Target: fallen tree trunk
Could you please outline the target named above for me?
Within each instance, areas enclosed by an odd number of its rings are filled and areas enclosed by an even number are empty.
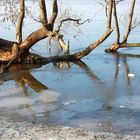
[[[116,52],[118,49],[123,48],[137,47],[140,47],[140,43],[118,43],[120,44],[116,43],[115,44],[111,44],[113,45],[109,48],[105,49],[105,52]]]
[[[130,47],[140,47],[140,43],[127,43],[127,46]]]
[[[13,63],[22,64],[46,64],[51,62],[66,61],[76,61],[81,59],[86,56],[94,49],[98,46],[111,34],[112,30],[107,30],[104,35],[99,38],[95,43],[93,43],[90,45],[85,49],[79,52],[72,54],[68,54],[60,56],[56,56],[45,58],[35,54],[29,53],[25,53],[27,54],[22,55],[13,61]],[[12,59],[10,58],[12,58],[14,54],[12,49],[9,51],[10,50],[6,51],[0,52],[0,58],[1,62],[6,62],[10,60]],[[26,45],[26,41],[25,41],[19,46],[21,46],[20,51],[23,49],[25,52],[26,47],[24,48],[25,43]],[[31,40],[29,40],[30,45],[33,46],[30,44],[32,44]],[[32,38],[31,36],[28,38]],[[28,40],[27,41],[28,43]]]
[[[21,55],[23,56],[26,55],[29,50],[34,44],[43,39],[47,37],[48,36],[52,35],[54,33],[51,31],[49,31],[44,28],[42,28],[34,32],[30,35],[19,45],[18,46],[18,54],[17,59],[20,59]],[[7,62],[13,59],[13,55],[15,55],[13,51],[16,48],[13,48],[13,45],[15,42],[8,41],[4,40],[3,39],[1,43],[0,41],[0,45],[2,44],[3,46],[5,42],[7,46],[8,47],[0,47],[0,61],[3,62]]]
[[[11,48],[11,46],[16,42],[12,41],[11,41],[0,38],[0,49],[2,49],[6,50]]]

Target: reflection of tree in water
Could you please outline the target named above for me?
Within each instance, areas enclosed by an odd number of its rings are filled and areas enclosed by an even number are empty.
[[[130,58],[140,58],[140,55],[130,54],[126,54],[120,53],[114,52],[116,53],[113,53],[116,63],[116,68],[114,78],[114,85],[117,80],[118,82],[120,68],[121,64],[120,64],[122,61],[122,65],[123,64],[126,77],[126,79],[128,86],[129,90],[128,88],[128,92],[131,96],[131,80],[133,76],[131,78],[130,74],[131,76],[131,71],[127,62],[127,59]]]
[[[18,110],[18,114],[23,117],[31,119],[33,121],[38,120],[40,117],[45,120],[49,118],[48,113],[48,112],[51,108],[51,110],[58,108],[57,107],[55,103],[57,100],[58,95],[59,97],[59,93],[49,90],[47,86],[42,83],[33,76],[30,71],[32,68],[36,69],[41,67],[41,65],[29,65],[25,64],[27,65],[12,65],[7,73],[4,73],[0,75],[0,80],[2,85],[3,84],[8,81],[15,81],[18,85],[19,87],[13,89],[11,91],[7,89],[5,89],[5,93],[4,98],[1,98],[2,103],[0,103],[0,107],[2,108],[3,106],[7,108],[7,109],[11,108],[8,114],[6,110],[5,116],[7,114],[8,116],[16,116],[16,118],[18,118],[16,110]],[[5,102],[3,105],[3,100],[7,101],[8,100],[9,104],[12,104],[10,106],[5,104]],[[32,97],[32,91],[30,91],[30,87],[33,91],[35,91],[34,95]],[[16,92],[14,91],[19,89],[19,88],[20,87],[23,89]],[[14,108],[15,112],[14,115],[12,111]],[[23,96],[18,93],[25,93],[23,95]],[[39,93],[37,96],[36,93]],[[43,111],[41,114],[41,110]],[[0,96],[3,97],[3,95]],[[18,94],[16,95],[17,92]]]
[[[104,114],[104,119],[99,120],[99,128],[103,130],[113,131],[117,131],[118,127],[122,125],[123,125],[123,122],[122,124],[118,124],[118,126],[116,126],[116,122],[122,121],[123,120],[118,120],[114,114],[115,113],[120,112],[119,117],[122,116],[126,115],[126,111],[127,113],[127,115],[132,117],[132,119],[134,115],[134,111],[130,109],[126,109],[124,113],[122,113],[122,110],[120,106],[114,106],[114,103],[112,106],[112,104],[116,98],[115,92],[113,87],[109,87],[105,81],[104,83],[104,81],[92,72],[94,71],[83,62],[81,61],[77,61],[73,63],[78,66],[83,70],[84,70],[84,74],[86,74],[93,82],[96,87],[99,91],[99,93],[102,92],[101,98],[103,99],[103,105],[100,111],[105,112],[100,114]],[[114,81],[113,86],[117,87],[115,82],[118,80],[119,76],[119,71],[121,61],[123,65],[121,66],[124,66],[124,71],[126,76],[126,80],[128,85],[128,89],[129,97],[131,94],[131,77],[129,77],[129,75],[131,71],[127,62],[127,58],[131,57],[134,58],[140,58],[140,55],[125,54],[113,53],[116,63],[116,68],[114,76]],[[63,63],[60,64],[60,63],[55,64],[56,67],[57,65],[57,68],[62,69],[67,68],[65,69],[71,68],[69,67],[73,65],[68,63],[69,62],[63,62],[66,63],[62,66]],[[128,125],[124,124],[124,129],[127,127],[127,126]],[[99,113],[99,118],[101,117]],[[133,129],[133,125],[131,128]],[[94,111],[93,113],[95,113]],[[91,113],[92,115],[92,112]],[[81,117],[82,119],[82,116]]]
[[[114,127],[113,126],[114,122],[113,111],[112,103],[115,98],[112,89],[100,78],[95,74],[94,74],[92,69],[90,69],[90,67],[83,62],[82,61],[70,62],[63,61],[63,62],[54,63],[54,67],[58,70],[59,68],[60,72],[62,70],[72,69],[70,68],[74,65],[73,64],[78,66],[78,67],[84,71],[84,75],[85,74],[92,80],[96,87],[100,94],[101,93],[102,93],[103,105],[101,109],[104,115],[108,117],[102,122],[102,119],[100,128],[105,129],[109,131],[113,131]],[[18,65],[12,65],[10,69],[11,74],[10,76],[7,74],[5,73],[0,76],[3,81],[11,80],[15,80],[18,84],[20,86],[24,89],[24,93],[28,96],[29,95],[27,85],[31,88],[36,92],[39,93],[43,90],[47,90],[49,88],[36,79],[31,75],[30,70],[32,68],[38,68],[41,66],[39,65],[32,65],[34,66],[29,65],[25,65],[25,69],[24,66]],[[116,60],[116,70],[114,78],[114,80],[116,80],[118,79],[119,69],[118,65],[120,64],[120,59],[122,59],[124,64],[126,75],[128,75],[129,71],[129,67],[127,63],[127,57],[133,57],[128,55],[118,54],[115,53],[113,54]],[[128,82],[129,86],[131,86],[130,82],[131,82],[129,78],[127,77]],[[31,106],[27,105],[25,106],[28,108]],[[23,69],[19,71],[18,71],[19,69]],[[114,83],[113,83],[114,85],[116,84]],[[8,78],[7,75],[9,76]],[[49,118],[48,114],[47,115]]]
[[[1,76],[2,81],[15,80],[16,83],[21,87],[22,87],[26,94],[27,94],[27,90],[26,85],[27,85],[32,88],[32,89],[38,93],[39,93],[44,90],[46,90],[49,88],[43,84],[35,78],[32,75],[29,70],[34,67],[35,68],[37,68],[41,66],[39,65],[14,65],[10,67],[10,73],[6,73],[2,75]]]
[[[62,70],[65,69],[70,69],[72,66],[72,64],[76,65],[81,69],[83,70],[85,75],[87,75],[87,77],[93,81],[93,83],[96,87],[99,92],[103,94],[100,96],[103,96],[104,100],[104,101],[103,105],[102,110],[108,114],[109,116],[110,114],[110,113],[112,110],[111,102],[112,98],[112,94],[110,93],[112,93],[108,86],[95,74],[94,73],[92,69],[90,69],[90,68],[87,64],[82,61],[77,61],[73,62],[61,62],[55,63],[55,68]],[[111,131],[112,129],[112,120],[106,120],[108,121],[104,123],[104,126],[100,126],[100,127],[104,127],[106,130]]]

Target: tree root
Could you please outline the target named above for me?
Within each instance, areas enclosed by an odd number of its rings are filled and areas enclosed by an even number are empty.
[[[117,44],[116,43],[112,44],[113,45],[109,48],[105,49],[105,52],[115,52],[120,48],[126,48],[127,47],[127,43],[123,44],[125,43],[121,43]]]
[[[120,45],[121,44],[114,44],[109,48],[105,49],[105,52],[115,52],[119,49]]]

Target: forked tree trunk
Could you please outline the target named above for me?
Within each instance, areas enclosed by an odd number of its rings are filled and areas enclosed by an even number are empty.
[[[116,51],[120,48],[125,48],[129,46],[134,47],[140,47],[140,45],[139,45],[140,43],[131,43],[129,44],[127,41],[130,34],[131,33],[132,25],[133,18],[135,6],[136,0],[132,0],[130,11],[128,20],[128,24],[126,28],[126,32],[123,38],[123,42],[120,43],[120,34],[118,20],[117,16],[117,12],[116,7],[115,0],[113,0],[114,2],[114,7],[113,5],[114,9],[114,15],[116,32],[117,38],[116,36],[117,40],[116,38],[116,43],[112,44],[113,45],[109,48],[104,50],[107,52],[112,52]]]
[[[112,44],[111,48],[107,49],[104,50],[107,52],[116,51],[120,46],[121,45],[120,42],[120,32],[118,20],[117,13],[116,4],[116,0],[113,0],[113,12],[115,24],[116,36],[116,43]]]

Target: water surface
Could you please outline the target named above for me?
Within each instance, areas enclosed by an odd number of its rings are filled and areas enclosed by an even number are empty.
[[[110,54],[104,53],[104,49],[108,47],[113,42],[115,38],[112,33],[111,38],[106,41],[88,56],[79,62],[73,63],[59,62],[61,63],[53,63],[42,66],[38,65],[13,65],[8,72],[0,75],[0,116],[10,117],[14,121],[41,122],[49,124],[64,125],[68,126],[81,127],[89,130],[102,131],[106,131],[135,134],[136,133],[140,134],[140,128],[139,124],[140,114],[140,88],[139,84],[140,80],[140,74],[139,70],[140,60],[140,48],[123,49],[116,53]],[[98,15],[102,14],[97,11],[104,10],[101,6],[94,2],[89,0],[89,4],[84,0],[80,2],[73,0],[67,3],[62,1],[64,7],[70,6],[74,9],[81,13],[84,18],[89,17],[93,17],[95,14],[95,18],[91,23],[83,25],[81,28],[81,32],[76,39],[71,34],[66,34],[66,40],[71,39],[71,50],[74,52],[84,48],[99,37],[105,30],[105,21]],[[43,40],[35,45],[32,51],[40,54],[44,56],[53,55],[60,51],[53,42],[51,55],[48,51],[49,46],[48,45],[47,40]],[[14,27],[11,27],[10,31],[1,27],[2,37],[13,40]],[[130,39],[129,37],[129,42],[137,42],[140,40],[139,35],[139,27],[133,31]],[[36,24],[30,28],[25,23],[25,35],[38,27],[40,25]],[[67,33],[69,30],[75,33],[72,27],[67,29]],[[123,10],[128,6],[129,2],[127,5],[123,5]],[[88,10],[92,12],[90,14],[84,11]],[[123,27],[121,31],[125,31]],[[29,22],[31,20],[25,19]]]

